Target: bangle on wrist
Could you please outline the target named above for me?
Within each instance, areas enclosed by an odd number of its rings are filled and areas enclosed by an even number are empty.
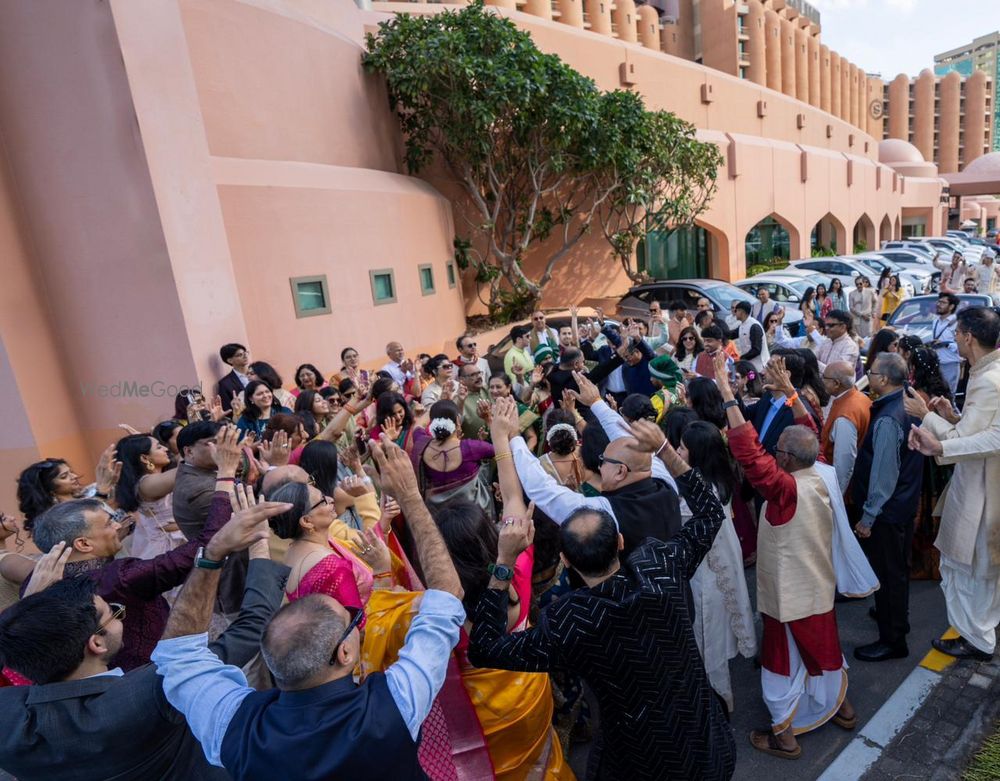
[[[654,453],[654,457],[658,457],[667,445],[669,441],[665,438],[664,440]]]
[[[791,396],[787,397],[785,401],[785,406],[789,407],[789,408],[793,407],[795,403],[799,400],[799,396],[797,392],[793,392]]]
[[[512,458],[512,454],[510,450],[502,452],[495,452],[494,461],[499,461],[508,458]]]
[[[382,572],[373,574],[373,578],[383,578],[392,576],[392,572],[389,570]]]
[[[231,482],[235,483],[235,476],[229,477],[221,477],[217,476],[216,481],[217,482]]]

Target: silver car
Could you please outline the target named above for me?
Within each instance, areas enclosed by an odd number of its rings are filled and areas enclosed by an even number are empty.
[[[844,288],[849,290],[855,287],[854,279],[859,276],[867,277],[874,289],[879,277],[879,273],[859,262],[838,257],[825,257],[791,261],[790,266],[795,269],[805,270],[821,274],[830,278],[835,277],[839,278]]]
[[[936,314],[937,295],[927,295],[908,299],[901,302],[890,316],[886,324],[900,333],[917,336],[926,344],[933,339],[933,321]],[[970,306],[992,306],[992,301],[989,296],[980,294],[958,294],[959,302],[958,312]]]

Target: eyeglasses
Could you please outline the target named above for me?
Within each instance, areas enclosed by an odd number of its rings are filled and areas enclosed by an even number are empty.
[[[349,391],[342,394],[342,398],[347,399],[353,398],[356,395],[357,391]]]
[[[471,348],[475,348],[477,346],[477,342],[466,342],[463,347],[463,349]]]
[[[321,506],[326,505],[330,505],[334,503],[334,500],[330,497],[324,494],[321,499],[316,503],[310,507],[304,515],[308,515]]]
[[[866,375],[871,376],[884,376],[884,374],[870,370],[866,370]]]
[[[620,466],[624,466],[627,472],[632,471],[630,466],[624,462],[613,458],[607,457],[605,455],[601,454],[598,459],[600,464],[607,463]]]
[[[692,341],[692,342],[696,341],[695,337],[692,335],[687,335],[682,338],[682,341]]]
[[[364,611],[360,608],[345,608],[350,611],[354,611],[352,618],[343,634],[334,647],[328,662],[329,666],[334,666],[338,663],[336,658],[339,647],[347,640],[350,635],[360,624],[364,617]]]
[[[782,453],[786,455],[788,455],[792,457],[796,456],[790,451],[785,450],[777,448],[775,448],[775,452],[778,453]]]
[[[126,613],[126,606],[119,603],[108,603],[109,607],[112,611],[108,619],[99,625],[95,633],[101,634],[108,625],[115,620],[123,620]]]
[[[330,396],[326,399],[330,405],[341,405],[342,401],[341,397]]]

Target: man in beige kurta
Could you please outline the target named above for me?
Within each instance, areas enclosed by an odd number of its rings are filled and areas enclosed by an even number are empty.
[[[962,416],[954,416],[947,401],[931,400],[929,409],[918,397],[906,399],[907,412],[922,419],[922,426],[911,433],[909,446],[927,455],[935,455],[939,464],[955,464],[954,474],[946,490],[939,533],[935,543],[941,555],[940,567],[949,620],[961,636],[954,640],[933,640],[934,647],[955,657],[985,660],[991,658],[996,648],[996,629],[1000,622],[1000,352],[995,348],[1000,335],[1000,317],[991,308],[977,307],[959,312],[956,330],[958,351],[971,367]]]

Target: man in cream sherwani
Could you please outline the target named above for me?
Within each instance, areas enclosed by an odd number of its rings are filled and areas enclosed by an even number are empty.
[[[976,307],[959,312],[955,335],[959,353],[971,365],[965,403],[961,417],[955,417],[948,402],[934,397],[927,406],[916,396],[905,399],[907,413],[923,419],[920,428],[912,427],[910,447],[937,457],[938,463],[956,465],[946,492],[940,529],[935,545],[941,553],[940,570],[950,624],[961,634],[957,639],[932,641],[935,649],[958,658],[990,660],[996,648],[996,629],[1000,622],[1000,352],[995,348],[1000,337],[1000,316],[990,308]]]

